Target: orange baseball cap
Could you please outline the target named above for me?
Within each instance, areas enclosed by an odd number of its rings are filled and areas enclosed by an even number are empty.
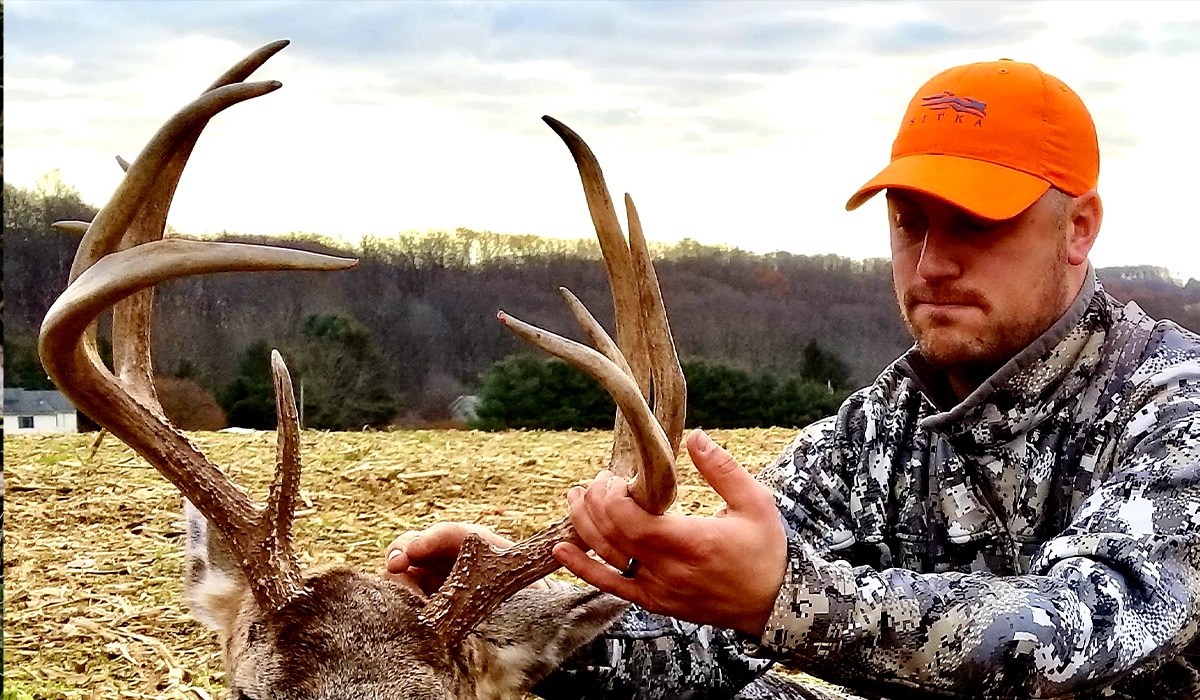
[[[988,220],[1004,220],[1020,214],[1052,186],[1076,197],[1097,186],[1099,171],[1099,147],[1093,120],[1079,96],[1058,79],[1030,64],[1006,60],[957,66],[935,76],[918,91],[910,103],[892,148],[890,164],[863,186],[847,201],[846,210],[854,210],[886,187],[924,192]]]

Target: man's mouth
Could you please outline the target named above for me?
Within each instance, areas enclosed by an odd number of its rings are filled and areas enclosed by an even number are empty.
[[[972,307],[977,305],[967,301],[960,301],[932,300],[928,301],[922,300],[917,300],[910,304],[910,308],[923,307],[934,309],[950,309]]]
[[[915,309],[919,307],[925,307],[931,310],[950,310],[968,307],[983,307],[981,301],[977,295],[962,292],[949,294],[943,293],[938,293],[928,290],[921,290],[907,294],[907,305],[909,309]]]
[[[984,309],[980,300],[969,295],[959,294],[954,295],[934,294],[919,294],[910,296],[907,306],[907,314],[911,317],[923,318],[925,323],[933,323],[939,325],[967,320],[968,316],[974,312]]]

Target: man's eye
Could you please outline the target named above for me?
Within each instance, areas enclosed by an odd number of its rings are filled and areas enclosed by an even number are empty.
[[[923,235],[927,226],[927,222],[923,217],[907,214],[897,214],[894,218],[894,225],[897,230],[910,234]]]
[[[959,228],[964,232],[970,234],[983,234],[988,233],[996,229],[1000,222],[982,219],[972,218],[959,221]]]

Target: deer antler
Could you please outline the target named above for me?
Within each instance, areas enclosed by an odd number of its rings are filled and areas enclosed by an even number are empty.
[[[675,498],[674,462],[683,431],[686,390],[658,284],[632,199],[625,195],[630,233],[628,243],[622,232],[598,162],[584,141],[566,126],[548,116],[543,118],[567,145],[577,165],[608,272],[616,316],[617,340],[613,341],[582,303],[564,287],[560,290],[582,328],[599,351],[525,323],[500,311],[497,318],[517,335],[587,372],[611,394],[618,406],[611,468],[620,475],[635,477],[629,491],[637,503],[649,512],[664,513]],[[422,617],[451,645],[457,644],[484,618],[515,592],[559,568],[551,550],[557,542],[579,539],[569,520],[565,518],[507,550],[497,550],[474,535],[465,540],[450,576],[422,611]],[[653,378],[654,410],[647,404]]]
[[[275,270],[336,270],[353,266],[357,261],[276,247],[163,238],[168,209],[186,162],[205,125],[214,115],[237,103],[272,92],[282,85],[276,81],[249,83],[241,82],[289,42],[280,40],[262,47],[237,64],[160,128],[131,165],[118,158],[127,173],[114,194],[88,227],[76,255],[67,289],[49,310],[41,330],[39,349],[45,370],[76,407],[137,451],[181,491],[214,526],[237,560],[261,609],[277,610],[300,590],[300,568],[291,550],[290,531],[299,474],[298,425],[289,374],[277,352],[272,355],[279,424],[278,466],[264,510],[166,420],[154,392],[149,337],[152,288],[163,281],[212,272]],[[101,362],[96,343],[96,317],[114,307],[113,335],[114,375]]]

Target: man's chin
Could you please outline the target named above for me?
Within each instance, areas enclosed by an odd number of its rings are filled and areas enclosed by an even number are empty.
[[[945,333],[943,328],[923,334],[917,341],[917,346],[925,360],[938,369],[951,374],[966,373],[976,374],[982,367],[993,367],[1003,364],[1003,359],[998,360],[997,350],[979,337]]]

